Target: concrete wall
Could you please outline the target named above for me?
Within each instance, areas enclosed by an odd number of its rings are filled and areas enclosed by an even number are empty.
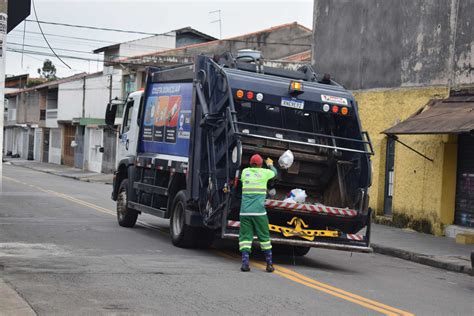
[[[16,117],[17,123],[21,124],[25,124],[29,123],[38,124],[40,115],[39,106],[39,93],[35,91],[27,91],[29,92],[24,92],[17,96],[16,111]]]
[[[170,32],[165,35],[153,36],[132,41],[120,44],[119,54],[121,58],[150,53],[170,49],[175,48],[176,41],[174,32]]]
[[[313,63],[318,71],[332,74],[333,78],[348,88],[354,89],[447,84],[450,79],[454,80],[454,84],[466,84],[474,82],[474,76],[472,69],[474,62],[474,38],[473,33],[474,17],[474,0],[409,0],[393,1],[371,0],[314,0],[314,34]]]
[[[83,86],[84,82],[82,78],[78,80],[72,81],[60,84],[58,90],[58,111],[57,120],[64,121],[72,121],[73,118],[79,118],[82,116],[83,98]]]
[[[110,91],[110,76],[106,75],[99,76],[91,77],[86,79],[85,111],[85,118],[105,118],[105,110],[107,105],[109,101]],[[116,97],[121,98],[121,91],[122,85],[121,80],[121,76],[113,74],[112,79],[112,91],[111,95],[112,99]]]
[[[395,221],[418,229],[420,225],[424,225],[420,230],[437,234],[442,234],[442,225],[452,223],[454,212],[454,203],[456,172],[456,159],[457,147],[456,140],[446,135],[408,135],[399,137],[399,139],[435,161],[429,161],[398,143],[395,147],[395,165],[393,207],[393,217]],[[370,206],[379,214],[383,214],[385,179],[386,147],[387,137],[382,132],[386,129],[405,119],[431,99],[446,97],[448,91],[446,87],[427,87],[423,88],[407,88],[353,91],[358,104],[363,128],[369,132],[376,153],[372,158],[373,179],[370,194]]]
[[[192,33],[185,33],[176,36],[176,48],[189,45],[206,42],[210,41],[209,40],[202,38],[202,37]]]

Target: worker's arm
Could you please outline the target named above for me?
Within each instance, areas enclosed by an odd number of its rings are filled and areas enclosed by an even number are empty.
[[[269,169],[269,171],[272,171],[273,173],[273,175],[269,174],[269,180],[274,178],[278,175],[277,170],[273,165],[273,160],[269,158],[268,157],[265,161],[266,164]]]

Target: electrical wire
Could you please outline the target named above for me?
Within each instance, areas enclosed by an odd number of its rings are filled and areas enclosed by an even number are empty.
[[[39,23],[46,24],[69,27],[83,28],[96,30],[109,31],[128,33],[149,35],[154,36],[160,36],[158,35],[165,36],[176,37],[176,35],[172,35],[168,33],[152,33],[140,31],[134,31],[118,29],[80,25],[63,23],[55,22],[43,21],[39,21]],[[257,44],[274,45],[297,46],[311,47],[311,44],[301,43],[276,42],[266,42],[256,41],[241,39],[220,39],[220,41],[233,42],[253,43]],[[292,40],[306,38],[311,36],[309,33],[308,35],[296,38]],[[29,22],[33,22],[34,20],[25,19],[25,21]]]
[[[63,35],[47,33],[44,33],[45,35],[80,41],[88,41],[107,44],[125,44],[123,43],[118,43],[114,41],[102,40],[95,39],[91,38],[79,37]],[[132,49],[138,49],[134,47],[155,48],[159,48],[170,49],[172,48],[161,46],[132,43],[131,42],[141,39],[137,39],[135,40],[131,40],[127,42],[124,42]],[[41,32],[28,31],[25,33],[32,34],[36,34],[41,35]],[[13,30],[9,35],[10,37],[13,36],[18,36],[15,34],[10,34],[13,32],[22,32],[17,30]],[[86,45],[97,48],[97,46],[96,45],[86,44]],[[60,42],[60,40],[53,39],[55,40],[53,41]],[[34,40],[37,38],[29,38]],[[70,42],[68,41],[63,41],[66,42]],[[83,44],[81,43],[81,45],[85,45]]]
[[[97,55],[91,52],[69,49],[58,48],[54,47],[55,50],[65,51],[69,52],[82,53],[84,54]],[[8,42],[8,45],[20,45],[28,47],[38,48],[42,48],[46,49],[49,47],[36,45],[28,44],[23,44],[12,42]],[[23,47],[22,48],[23,50]]]
[[[55,56],[65,65],[70,69],[72,69],[71,67],[58,56],[49,43],[45,36],[39,21],[38,18],[35,5],[35,1],[33,0],[32,1],[33,7],[35,15],[36,21],[45,41]]]
[[[81,28],[97,30],[104,31],[118,32],[125,33],[138,34],[155,36],[162,35],[162,36],[177,37],[174,35],[168,33],[170,32],[164,33],[154,33],[139,31],[135,31],[119,29],[114,29],[110,28],[100,27],[81,25],[62,23],[56,22],[42,21],[38,21],[39,23],[44,24],[48,24],[52,25],[70,27]],[[31,22],[36,22],[33,20],[27,19],[24,21]]]

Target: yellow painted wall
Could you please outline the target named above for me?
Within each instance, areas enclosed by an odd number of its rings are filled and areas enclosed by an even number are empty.
[[[419,230],[430,230],[436,234],[442,234],[442,225],[452,223],[454,212],[454,200],[456,175],[457,139],[446,135],[403,135],[399,139],[435,161],[431,162],[398,143],[395,147],[395,167],[393,205],[392,209],[394,217],[398,216],[402,219],[412,219],[407,225]],[[431,99],[438,98],[445,98],[447,94],[447,87],[419,87],[417,88],[407,88],[380,90],[355,91],[354,95],[358,103],[363,128],[369,132],[375,151],[375,155],[372,159],[373,176],[370,205],[379,215],[383,214],[385,178],[386,135],[381,134],[384,130],[407,118]]]

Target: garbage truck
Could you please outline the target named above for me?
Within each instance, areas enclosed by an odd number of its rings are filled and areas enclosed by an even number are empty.
[[[357,103],[351,93],[327,76],[316,73],[309,64],[294,70],[272,67],[253,55],[234,56],[228,53],[218,57],[196,56],[193,63],[164,68],[148,68],[145,89],[129,94],[123,106],[122,122],[119,130],[118,161],[114,175],[112,198],[116,203],[118,224],[125,227],[134,227],[139,214],[145,213],[170,219],[170,235],[172,243],[179,247],[197,247],[210,245],[214,238],[239,239],[239,212],[242,196],[241,171],[249,165],[249,158],[256,153],[275,160],[279,175],[269,182],[265,201],[272,243],[291,250],[295,255],[304,255],[313,247],[359,252],[371,252],[370,241],[371,210],[368,206],[371,177],[370,157],[373,150],[368,134],[361,129]],[[116,102],[109,102],[106,112],[106,123],[113,127],[119,106]],[[278,166],[278,158],[289,150],[293,159],[291,167],[284,169]],[[303,199],[291,200],[292,191],[304,192]]]

